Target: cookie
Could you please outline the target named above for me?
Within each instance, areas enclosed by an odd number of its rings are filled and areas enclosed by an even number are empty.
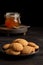
[[[35,48],[30,46],[25,46],[22,51],[22,54],[30,54],[34,52],[35,52]]]
[[[39,47],[36,43],[32,42],[28,42],[28,45],[34,47],[36,48],[34,49],[39,49]]]
[[[8,44],[4,44],[3,47],[3,49],[8,49],[10,46],[9,42]]]
[[[8,49],[4,51],[6,52],[4,53],[11,55],[19,55],[21,53],[19,52],[11,50],[13,49]]]
[[[27,46],[28,45],[28,41],[24,39],[19,38],[15,40],[12,42],[17,42],[23,45],[23,46]]]
[[[22,51],[23,50],[23,46],[19,43],[12,43],[11,45],[13,50],[18,51]]]

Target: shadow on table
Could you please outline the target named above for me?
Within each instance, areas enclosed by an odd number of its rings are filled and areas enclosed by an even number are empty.
[[[19,60],[17,61],[21,60],[30,59],[34,56],[35,56],[35,54],[31,55],[23,56],[16,56],[8,55],[4,53],[0,52],[0,60],[5,60],[12,61],[16,60],[14,61]]]

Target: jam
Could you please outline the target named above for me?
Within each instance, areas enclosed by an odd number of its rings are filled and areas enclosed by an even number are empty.
[[[5,19],[5,26],[9,28],[11,28],[19,26],[21,23],[20,19],[20,15],[17,13],[7,13]]]

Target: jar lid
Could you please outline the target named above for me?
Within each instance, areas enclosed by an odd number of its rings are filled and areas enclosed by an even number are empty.
[[[5,16],[8,17],[6,16],[16,17],[14,18],[20,17],[20,14],[16,12],[15,13],[13,12],[8,12],[8,14],[7,12]]]

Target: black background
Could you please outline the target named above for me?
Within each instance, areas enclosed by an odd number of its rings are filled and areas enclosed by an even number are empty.
[[[25,1],[21,0],[20,1],[18,0],[19,1],[13,0],[7,0],[3,1],[5,0],[0,0],[0,26],[2,23],[3,25],[5,21],[4,16],[4,14],[7,12],[19,12],[21,15],[21,20],[22,24],[33,26],[43,26],[42,21],[43,23],[43,7],[42,9],[43,4],[40,0],[40,2],[38,1],[28,0],[30,1],[26,0],[23,0]]]

